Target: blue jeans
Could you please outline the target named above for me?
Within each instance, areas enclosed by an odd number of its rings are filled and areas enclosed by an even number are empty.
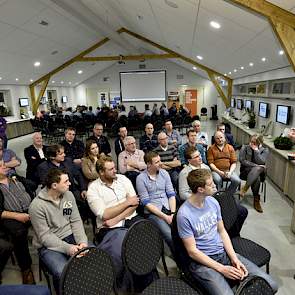
[[[0,286],[0,295],[24,295],[22,294],[31,295],[50,295],[49,289],[45,286],[29,285],[2,285],[4,286]]]
[[[194,277],[206,290],[208,294],[215,295],[233,295],[234,293],[225,277],[220,273],[211,268],[195,262],[192,262],[189,267],[191,272]],[[256,275],[265,279],[270,285],[275,293],[276,293],[278,289],[278,285],[272,278],[256,265],[247,259],[242,256],[237,254],[238,259],[243,263],[248,271],[249,275]],[[216,261],[224,265],[231,265],[230,259],[224,251],[223,253],[211,256],[210,257]]]
[[[157,216],[153,214],[148,215],[148,219],[152,221],[159,229],[161,233],[163,238],[169,247],[172,254],[174,257],[174,245],[172,240],[171,229],[170,225],[165,222],[165,221],[161,219]]]
[[[234,172],[231,174],[230,181],[230,185],[227,189],[227,190],[232,196],[236,191],[237,189],[241,182],[241,181],[238,175]],[[217,190],[220,190],[222,187],[223,180],[227,180],[225,179],[224,179],[217,173],[213,171],[212,170],[212,174],[213,180],[217,188]]]

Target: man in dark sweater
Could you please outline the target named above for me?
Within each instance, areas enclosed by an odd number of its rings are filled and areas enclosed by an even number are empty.
[[[107,137],[103,135],[103,125],[100,123],[96,123],[94,126],[93,131],[93,135],[88,138],[89,139],[95,140],[99,148],[99,150],[100,154],[109,155],[111,152],[111,148],[109,143]]]

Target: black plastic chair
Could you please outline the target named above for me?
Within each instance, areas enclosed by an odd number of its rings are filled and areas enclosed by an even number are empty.
[[[142,295],[177,295],[181,294],[190,295],[200,295],[202,294],[193,289],[187,284],[181,280],[176,278],[170,277],[166,277],[168,278],[163,278],[155,281],[150,285],[143,291]]]
[[[124,239],[122,246],[122,259],[124,266],[126,270],[131,283],[131,289],[132,295],[134,292],[134,284],[132,275],[139,276],[144,276],[152,273],[156,271],[156,267],[161,257],[166,275],[168,276],[168,271],[165,260],[164,255],[164,246],[162,236],[158,228],[151,222],[147,220],[141,220],[134,223],[129,229]]]
[[[248,276],[245,280],[241,282],[240,286],[237,289],[235,294],[238,295],[258,295],[256,294],[263,295],[273,295],[274,293],[271,287],[267,281],[263,278],[256,276]]]
[[[103,250],[93,247],[89,247],[78,252],[69,260],[64,269],[60,281],[60,294],[63,295],[100,294],[106,295],[109,294],[117,294],[115,283],[115,270],[110,256]]]
[[[267,249],[260,245],[248,239],[239,236],[231,238],[234,250],[239,254],[251,261],[260,267],[266,265],[266,272],[269,273],[269,266],[271,255]],[[221,212],[224,225],[226,230],[230,231],[236,220],[238,215],[238,209],[234,197],[230,195],[225,191],[219,191],[212,196],[218,201],[221,208]]]

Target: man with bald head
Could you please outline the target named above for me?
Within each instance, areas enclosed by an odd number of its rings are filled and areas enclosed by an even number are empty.
[[[223,180],[230,180],[231,183],[228,189],[228,193],[234,194],[241,181],[237,174],[234,171],[236,167],[237,159],[233,146],[226,142],[224,133],[220,131],[216,131],[214,136],[215,142],[211,147],[210,145],[207,156],[208,163],[212,171],[213,179],[219,191],[221,189]]]
[[[41,132],[35,132],[32,137],[33,143],[33,144],[29,146],[24,149],[24,154],[27,164],[26,174],[26,178],[31,180],[35,182],[36,184],[40,183],[39,179],[36,172],[37,170],[37,166],[41,163],[46,160],[45,157],[46,150],[47,146],[44,146]]]
[[[151,151],[157,147],[158,143],[157,136],[152,132],[154,132],[154,128],[152,123],[147,123],[145,127],[145,133],[140,139],[140,149],[144,151],[144,153]]]

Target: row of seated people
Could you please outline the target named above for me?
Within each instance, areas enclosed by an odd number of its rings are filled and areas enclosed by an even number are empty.
[[[128,229],[138,218],[136,211],[139,202],[144,205],[146,212],[146,217],[156,224],[159,228],[173,255],[175,245],[170,241],[171,231],[170,226],[173,216],[176,212],[176,205],[175,194],[168,172],[161,168],[161,160],[159,155],[152,151],[145,154],[144,159],[147,166],[146,170],[139,175],[136,181],[136,187],[139,195],[139,199],[131,182],[126,176],[116,173],[115,163],[110,156],[102,156],[97,160],[96,169],[99,177],[90,183],[87,192],[87,201],[96,218],[97,233],[95,237],[98,247],[108,252],[112,257],[116,269],[119,286],[123,286],[127,279],[122,265],[121,254],[122,243]],[[209,170],[200,168],[190,172],[187,178],[187,182],[190,190],[190,197],[181,207],[177,216],[178,230],[186,249],[193,260],[190,268],[195,279],[211,294],[233,294],[226,279],[241,280],[249,274],[261,276],[267,280],[275,292],[278,288],[275,282],[265,273],[251,262],[234,252],[229,238],[224,228],[218,203],[210,196],[217,190]],[[45,181],[45,186],[31,203],[17,180],[2,178],[6,186],[19,186],[23,193],[17,196],[18,204],[24,205],[17,214],[21,214],[26,219],[17,222],[23,226],[29,226],[29,219],[32,224],[34,231],[33,244],[38,250],[39,257],[52,275],[54,279],[54,283],[57,293],[60,276],[70,256],[90,244],[86,235],[74,195],[68,190],[71,185],[67,171],[54,168],[48,171]],[[8,214],[4,207],[2,215]],[[144,278],[145,282],[151,278]],[[4,195],[4,198],[12,197]]]

